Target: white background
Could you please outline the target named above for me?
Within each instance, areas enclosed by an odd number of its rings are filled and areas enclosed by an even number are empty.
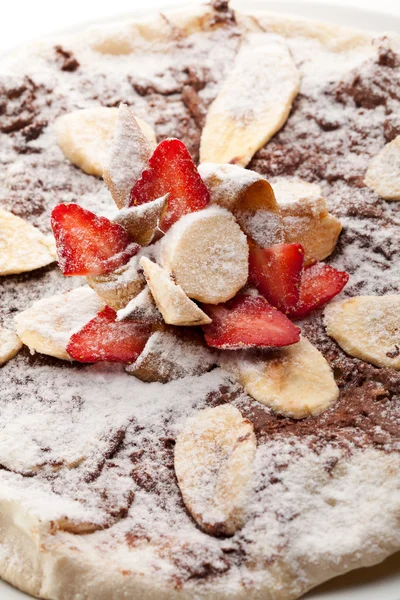
[[[54,0],[0,0],[2,10],[0,22],[0,52],[16,46],[30,40],[39,38],[44,34],[71,27],[84,22],[102,20],[112,16],[125,14],[139,10],[150,10],[163,6],[195,4],[200,4],[202,0]],[[340,6],[354,7],[400,15],[400,0],[313,0],[319,4],[335,4],[340,12]],[[268,8],[269,0],[265,0],[265,7]],[[297,0],[292,0],[294,6]],[[313,16],[311,9],[309,17]]]

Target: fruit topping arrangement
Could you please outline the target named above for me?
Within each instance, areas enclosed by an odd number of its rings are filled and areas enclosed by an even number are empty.
[[[119,210],[113,219],[98,216],[74,203],[57,205],[52,212],[51,223],[56,243],[59,267],[65,276],[85,277],[89,286],[54,298],[41,301],[17,317],[17,333],[31,349],[46,352],[54,356],[82,362],[112,361],[125,364],[127,372],[145,381],[166,382],[177,377],[200,374],[217,365],[231,364],[227,371],[235,372],[239,355],[247,351],[243,364],[253,355],[267,364],[279,350],[303,344],[300,328],[292,321],[326,304],[344,288],[349,276],[321,262],[305,263],[308,248],[293,239],[286,241],[283,213],[270,184],[259,174],[231,164],[204,163],[197,168],[184,144],[176,139],[166,139],[153,148],[129,108],[121,104],[117,121],[112,121],[114,136],[104,168],[104,178]],[[311,219],[304,206],[313,202],[302,197],[297,201],[292,199],[281,202]],[[321,211],[313,211],[316,228],[328,214],[322,199]],[[322,372],[332,385],[329,366],[314,347],[322,366]],[[297,182],[303,192],[308,184]],[[292,416],[305,416],[304,409]],[[74,318],[65,317],[74,311]]]
[[[232,374],[253,398],[294,419],[318,414],[337,400],[338,392],[330,367],[320,352],[302,336],[298,321],[324,306],[342,291],[350,276],[321,261],[334,251],[341,228],[340,222],[329,213],[319,187],[296,178],[279,178],[271,184],[259,174],[243,167],[244,159],[234,164],[203,163],[197,168],[183,142],[169,138],[156,145],[147,125],[137,122],[131,109],[123,104],[111,114],[93,109],[61,118],[57,126],[58,140],[65,154],[86,172],[98,174],[99,167],[89,169],[90,159],[103,167],[103,176],[118,209],[113,218],[100,217],[74,203],[57,205],[52,212],[51,223],[55,239],[59,266],[65,276],[84,277],[88,284],[71,292],[38,301],[16,317],[17,335],[32,350],[60,358],[84,362],[110,361],[125,364],[126,372],[144,381],[165,383],[179,377],[200,375],[218,365]],[[340,305],[327,313],[328,330],[348,352],[346,336],[336,332]],[[51,243],[38,232],[32,231],[33,243],[44,245],[38,266],[51,262]],[[284,54],[288,104],[297,85],[296,75]],[[79,123],[99,139],[98,154],[94,157],[95,140],[79,131]],[[342,304],[346,323],[347,300]],[[396,363],[387,353],[385,362]],[[271,133],[276,126],[270,121]]]

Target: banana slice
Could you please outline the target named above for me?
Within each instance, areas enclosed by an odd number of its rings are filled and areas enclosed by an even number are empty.
[[[147,342],[145,347],[136,362],[126,367],[127,373],[135,376],[142,381],[166,383],[173,380],[189,376],[199,376],[209,371],[216,363],[215,354],[205,347],[200,337],[179,335],[171,331],[164,331],[160,330],[153,333]]]
[[[130,261],[116,270],[109,274],[90,277],[86,278],[89,285],[107,305],[117,311],[123,308],[135,297],[141,292],[145,285],[145,280],[139,269],[139,258],[136,254]]]
[[[248,394],[261,403],[267,405],[275,411],[288,417],[299,419],[310,416],[316,416],[331,406],[338,399],[339,391],[328,363],[320,352],[306,338],[301,338],[299,343],[262,355],[256,352],[243,351],[234,355],[230,353],[221,355],[220,362],[222,367],[235,375]]]
[[[12,213],[0,208],[0,275],[7,275],[30,271],[43,267],[50,264],[55,261],[57,257],[54,239],[52,236],[46,236],[28,222],[12,214]]]
[[[186,423],[182,431],[177,437],[175,449],[175,471],[185,505],[194,519],[205,532],[214,535],[232,535],[245,524],[246,506],[251,489],[253,474],[253,466],[256,450],[256,440],[252,425],[233,405],[223,405],[201,411]]]
[[[218,96],[210,106],[201,138],[200,155],[201,162],[231,163],[246,166],[256,151],[267,143],[272,136],[280,129],[287,120],[293,101],[299,90],[300,76],[286,44],[282,39],[271,35],[267,40],[260,41],[260,36],[254,35],[249,42],[239,51],[234,67],[223,84]]]
[[[146,257],[141,257],[140,264],[143,269],[148,285],[158,308],[163,316],[164,322],[171,325],[188,326],[194,326],[203,325],[211,323],[211,319],[186,295],[181,286],[174,283],[167,271]]]
[[[274,244],[278,244],[284,242],[284,229],[279,207],[275,198],[272,188],[265,178],[253,171],[229,164],[220,165],[215,163],[204,163],[199,166],[198,170],[210,193],[210,199],[211,203],[220,205],[232,212],[245,234],[261,247],[268,247]]]
[[[117,108],[97,106],[97,107],[77,110],[59,117],[55,124],[57,142],[64,154],[72,163],[80,168],[87,174],[101,177],[108,161],[108,156],[117,126],[119,112]],[[150,147],[156,146],[156,139],[154,131],[149,124],[140,119],[136,118],[137,124]],[[132,161],[131,169],[135,162],[134,157],[129,154],[130,148],[126,147],[122,152],[128,152],[128,157],[120,156],[121,163],[128,158]]]
[[[325,310],[325,324],[327,332],[341,347],[347,354],[371,363],[379,367],[388,367],[400,370],[400,295],[387,295],[385,296],[360,296],[332,303]]]
[[[118,310],[117,315],[117,321],[122,321],[126,320],[150,324],[154,324],[163,322],[162,316],[156,304],[148,286],[146,286],[140,293],[127,304],[125,308]]]
[[[277,178],[272,184],[276,199],[281,211],[284,226],[286,243],[301,243],[305,251],[305,266],[323,260],[333,252],[342,228],[340,221],[329,213],[319,185],[309,183],[297,178]]]
[[[400,134],[392,141],[384,146],[380,152],[373,158],[367,170],[364,180],[365,185],[375,191],[378,195],[387,200],[400,200]]]
[[[172,274],[176,282],[188,296],[201,302],[216,304],[224,302],[231,298],[246,284],[248,276],[248,247],[246,237],[228,210],[218,206],[212,206],[203,210],[186,215],[173,225],[161,242],[160,255],[161,264]]]
[[[66,293],[57,295],[34,302],[30,308],[16,315],[15,320],[17,334],[24,344],[28,346],[32,352],[37,352],[65,360],[71,360],[66,350],[67,345],[72,334],[96,316],[99,311],[104,307],[104,303],[91,289],[85,286]]]
[[[156,140],[154,132],[150,136],[148,130],[142,129],[143,122],[135,118],[131,109],[126,104],[120,104],[118,111],[118,117],[114,137],[108,158],[104,165],[103,177],[109,189],[115,203],[119,209],[129,206],[130,192],[135,183],[141,176],[143,170],[147,168],[149,159],[156,144]]]
[[[8,329],[0,327],[0,366],[4,364],[14,357],[18,353],[22,346],[22,343],[19,337],[12,331]]]
[[[143,246],[149,245],[153,240],[158,226],[166,211],[168,203],[168,193],[165,196],[141,205],[121,209],[114,218],[113,221],[122,225],[127,230],[131,240]]]

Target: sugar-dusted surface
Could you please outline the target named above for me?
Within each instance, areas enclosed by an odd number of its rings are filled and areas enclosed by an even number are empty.
[[[283,585],[287,597],[298,595],[310,584],[362,563],[364,554],[374,563],[400,546],[397,491],[400,411],[400,375],[391,369],[379,369],[345,355],[325,333],[319,314],[303,321],[303,330],[334,367],[341,393],[337,404],[317,418],[298,422],[278,417],[240,392],[220,370],[163,385],[138,383],[121,368],[109,365],[73,366],[24,351],[2,368],[0,382],[1,492],[45,519],[91,522],[106,529],[84,537],[58,532],[53,541],[78,545],[85,557],[90,549],[109,575],[125,571],[149,575],[162,590],[165,585],[186,589],[188,597],[223,590],[228,597],[243,589],[247,596],[259,585]],[[223,28],[173,41],[164,52],[116,56],[100,54],[77,45],[68,59],[51,45],[43,45],[25,61],[18,58],[0,77],[0,91],[6,110],[0,116],[1,142],[0,203],[47,232],[51,207],[58,202],[73,200],[103,215],[115,209],[103,183],[71,166],[54,143],[53,122],[62,112],[94,105],[116,106],[121,100],[133,105],[137,114],[154,124],[159,140],[171,135],[183,138],[196,158],[205,111],[215,95],[241,41],[240,30],[230,20]],[[330,53],[315,41],[293,37],[289,44],[303,77],[301,90],[285,128],[254,159],[251,166],[266,176],[296,175],[321,185],[331,211],[340,217],[346,228],[331,263],[352,273],[347,294],[399,292],[399,204],[383,202],[361,182],[370,159],[398,130],[397,63],[383,40],[366,58],[366,52]],[[247,525],[231,539],[217,539],[199,531],[185,511],[173,471],[173,444],[186,419],[202,408],[230,400],[253,422],[259,443],[256,459],[256,487],[248,506]],[[3,278],[0,291],[1,318],[10,324],[14,314],[42,296],[69,289],[83,282],[61,277],[56,268],[48,267],[34,273]],[[10,556],[10,546],[0,548]]]
[[[160,248],[161,263],[173,276],[175,280],[189,297],[202,302],[216,304],[230,300],[246,284],[248,277],[248,246],[246,237],[230,212],[226,209],[216,205],[212,205],[202,210],[185,215],[177,222],[173,226],[161,241]]]
[[[288,46],[280,36],[256,34],[243,41],[235,60],[214,102],[209,108],[201,138],[200,151],[200,160],[206,162],[231,163],[246,166],[256,151],[266,143],[279,130],[286,120],[298,91],[300,82],[300,74],[294,63]]]
[[[36,351],[56,357],[68,359],[66,348],[71,335],[80,329],[89,321],[103,308],[104,304],[96,293],[87,286],[82,286],[67,293],[41,298],[26,310],[16,314],[14,321],[14,325],[21,340],[29,347],[32,353]]]
[[[118,118],[114,137],[111,146],[108,159],[105,164],[105,179],[115,202],[119,208],[123,208],[129,205],[130,196],[130,192],[135,183],[140,177],[143,170],[147,168],[149,159],[152,152],[152,148],[135,118],[133,113],[126,104],[120,104],[118,111]],[[130,160],[132,156],[137,157],[135,161]]]
[[[6,328],[0,327],[0,366],[15,356],[18,352],[22,346],[22,342],[14,332]]]
[[[46,236],[38,229],[34,227],[25,220],[20,218],[8,211],[0,209],[0,276],[4,275],[17,274],[23,272],[27,272],[37,269],[55,262],[56,256],[54,241],[52,236]]]
[[[334,302],[326,307],[324,315],[324,320],[327,331],[347,353],[381,367],[387,367],[400,370],[400,295],[389,294],[381,297],[371,296],[361,296],[341,301]]]

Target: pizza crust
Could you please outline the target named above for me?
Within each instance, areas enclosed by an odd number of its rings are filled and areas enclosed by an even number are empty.
[[[278,559],[266,569],[254,570],[252,587],[239,585],[240,572],[235,586],[232,575],[229,581],[224,577],[199,587],[189,581],[182,591],[168,585],[168,567],[158,554],[158,548],[149,544],[144,548],[133,549],[112,539],[119,534],[109,529],[87,536],[55,530],[54,521],[42,519],[39,503],[26,496],[16,500],[15,484],[3,480],[0,495],[0,548],[6,559],[0,562],[0,576],[24,591],[38,597],[60,600],[119,600],[123,597],[164,600],[192,599],[217,600],[293,600],[328,579],[358,568],[371,566],[380,562],[400,547],[400,494],[398,478],[400,458],[374,450],[359,451],[348,461],[329,474],[323,464],[304,444],[299,449],[300,456],[285,473],[279,499],[274,491],[266,489],[263,500],[276,508],[278,500],[282,510],[303,510],[300,520],[294,519],[288,531],[271,529],[269,538],[261,537],[255,553],[261,562],[270,553],[278,551]],[[282,459],[290,448],[286,441],[275,441],[261,447],[257,454],[258,465],[275,460],[277,451]],[[41,500],[54,502],[52,513],[57,513],[57,498],[44,496]],[[263,526],[272,525],[273,515],[263,521]],[[260,507],[250,502],[249,510],[256,512]],[[296,506],[294,496],[304,499]],[[277,550],[283,539],[286,549]],[[327,460],[335,453],[321,457]]]

